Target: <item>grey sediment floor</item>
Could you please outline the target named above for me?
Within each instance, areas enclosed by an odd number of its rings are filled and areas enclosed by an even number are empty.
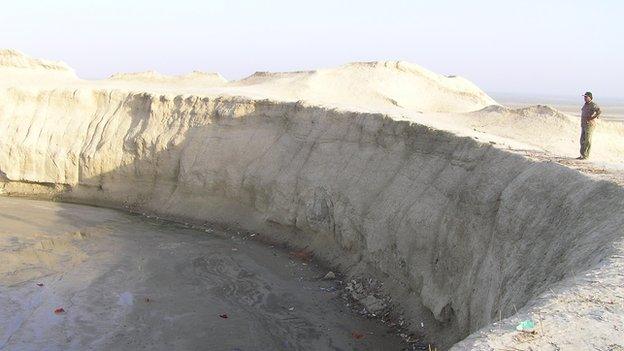
[[[242,350],[400,350],[408,346],[387,327],[375,320],[370,320],[351,312],[337,292],[326,289],[337,283],[318,279],[327,272],[312,261],[308,263],[293,259],[283,250],[226,233],[203,232],[171,222],[149,219],[115,210],[82,205],[0,197],[0,346],[0,350]]]

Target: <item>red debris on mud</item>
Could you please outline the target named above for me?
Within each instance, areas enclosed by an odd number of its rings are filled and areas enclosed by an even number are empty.
[[[357,340],[363,339],[365,336],[364,334],[354,331],[352,333],[352,337]]]
[[[304,249],[303,250],[290,252],[289,257],[294,259],[298,259],[302,261],[307,262],[311,261],[314,252]]]

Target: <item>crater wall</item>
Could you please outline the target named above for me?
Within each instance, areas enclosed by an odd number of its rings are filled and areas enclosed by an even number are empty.
[[[120,90],[29,90],[13,88],[0,91],[0,167],[3,193],[13,195],[32,195],[116,207],[198,222],[222,222],[257,231],[293,245],[311,247],[317,256],[342,268],[347,274],[372,274],[384,282],[386,290],[417,331],[425,333],[446,348],[494,320],[511,315],[549,287],[593,267],[612,254],[612,243],[621,238],[624,219],[622,190],[614,184],[596,180],[553,163],[536,163],[520,156],[468,138],[376,114],[354,113],[306,105],[229,97],[214,98],[125,92]]]

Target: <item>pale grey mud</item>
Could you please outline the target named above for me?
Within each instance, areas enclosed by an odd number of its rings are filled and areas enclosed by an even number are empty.
[[[327,272],[312,262],[306,263],[289,257],[288,252],[250,240],[244,236],[197,230],[178,224],[96,207],[12,198],[0,198],[0,350],[9,350],[351,350],[402,350],[405,345],[382,324],[353,314],[332,289],[336,282],[319,280]]]

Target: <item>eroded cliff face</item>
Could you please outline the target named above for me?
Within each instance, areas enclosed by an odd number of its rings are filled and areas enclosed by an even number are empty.
[[[619,238],[624,220],[624,197],[619,187],[609,183],[596,181],[569,169],[551,163],[537,163],[467,138],[374,114],[351,113],[304,105],[237,98],[211,98],[191,96],[168,96],[88,89],[68,90],[26,90],[15,88],[0,90],[0,170],[4,175],[4,193],[38,195],[155,213],[172,218],[232,223],[298,245],[311,247],[319,257],[337,264],[351,274],[370,272],[385,282],[387,290],[417,329],[422,321],[426,332],[446,347],[496,319],[511,315],[551,285],[595,265],[612,253],[611,244]]]

